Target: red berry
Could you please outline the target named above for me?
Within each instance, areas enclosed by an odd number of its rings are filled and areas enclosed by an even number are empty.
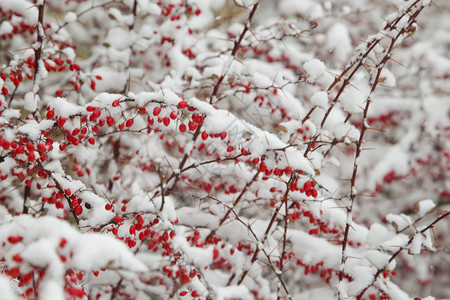
[[[47,120],[48,119],[52,119],[54,115],[54,111],[53,110],[49,110],[46,115]]]
[[[30,273],[28,273],[22,276],[22,282],[25,284],[29,283],[33,277],[35,275],[32,272]]]
[[[61,238],[59,245],[60,248],[64,248],[67,243],[67,240],[65,238]]]
[[[178,107],[182,109],[187,107],[187,101],[183,100],[178,103]]]
[[[106,120],[107,125],[111,127],[112,126],[114,125],[114,118],[110,116],[108,116]]]
[[[134,119],[128,119],[126,122],[126,127],[131,127],[134,123]]]
[[[16,254],[12,257],[15,262],[19,263],[23,262],[23,258],[19,255],[21,254]]]
[[[185,132],[186,130],[186,125],[184,124],[180,124],[179,129],[181,132]]]
[[[204,140],[208,139],[208,133],[207,135],[206,131],[203,131],[201,135],[202,139]]]
[[[153,114],[154,116],[158,116],[160,114],[161,110],[161,108],[159,107],[155,107],[153,110]]]
[[[166,117],[164,117],[163,119],[163,123],[166,127],[167,126],[170,124],[170,119]]]
[[[102,112],[98,109],[95,109],[92,114],[92,118],[96,118],[100,117],[101,113]]]
[[[143,219],[142,215],[138,214],[137,216],[136,214],[136,218],[135,216],[137,222],[142,225],[144,223],[144,219]]]
[[[83,210],[81,206],[79,205],[78,205],[73,208],[77,216],[78,214],[78,216],[81,215]]]
[[[46,148],[45,144],[41,143],[39,143],[38,146],[38,151],[43,152],[47,151],[46,150]]]
[[[83,289],[81,288],[69,287],[67,290],[67,291],[69,295],[77,298],[81,298],[85,296],[85,293]]]
[[[12,236],[8,237],[8,242],[12,244],[15,244],[23,240],[24,239],[20,236]]]
[[[7,95],[8,93],[8,89],[5,87],[2,88],[2,93],[3,95]]]
[[[219,251],[217,249],[213,249],[213,259],[216,260],[219,256]]]
[[[124,217],[122,216],[115,216],[114,219],[115,222],[120,223],[124,221]]]
[[[180,275],[180,281],[182,284],[186,284],[190,282],[190,278],[186,272],[184,270]]]
[[[117,99],[113,101],[112,106],[115,107],[119,106],[120,102],[120,101],[121,100]]]
[[[197,130],[198,124],[190,121],[189,121],[188,125],[189,129],[189,130],[194,131],[196,128]]]

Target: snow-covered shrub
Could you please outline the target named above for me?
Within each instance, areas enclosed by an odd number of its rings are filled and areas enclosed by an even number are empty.
[[[448,223],[450,192],[450,43],[449,2],[424,0],[338,0],[334,1],[290,0],[0,0],[0,284],[1,298],[52,299],[417,299],[449,296]]]

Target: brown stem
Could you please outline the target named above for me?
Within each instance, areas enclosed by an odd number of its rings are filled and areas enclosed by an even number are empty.
[[[257,9],[259,5],[259,3],[255,3],[250,13],[246,23],[245,22],[244,28],[240,35],[238,39],[234,41],[234,46],[231,53],[231,57],[234,59],[240,47],[242,41],[250,27],[251,22]],[[221,74],[216,84],[213,89],[213,91],[211,95],[209,103],[212,104],[212,103],[214,99],[217,95],[220,87],[226,75],[227,70],[225,70],[225,74]]]
[[[416,235],[413,235],[409,240],[405,246],[399,248],[390,258],[388,262],[385,266],[384,268],[380,268],[374,276],[372,282],[361,291],[356,298],[358,300],[362,299],[362,298],[364,294],[375,282],[380,275],[391,262],[404,250],[412,243]],[[441,215],[437,218],[430,224],[418,233],[422,234],[428,230],[432,229],[438,222],[447,217],[450,213],[450,211],[447,211]]]
[[[74,210],[73,206],[72,206],[70,198],[67,196],[64,190],[60,184],[53,176],[52,172],[48,170],[45,169],[40,161],[38,161],[38,163],[41,169],[52,179],[55,184],[56,188],[62,193],[65,199],[66,199],[71,212],[78,227],[79,223],[79,219],[78,216]]]
[[[234,209],[238,204],[247,190],[256,180],[260,173],[260,171],[258,171],[252,179],[251,181],[247,182],[244,188],[241,192],[237,199],[234,202],[232,207],[230,207],[226,213],[222,218],[219,223],[218,228],[220,228],[226,220],[231,212],[235,210]],[[213,236],[216,233],[217,229],[213,229],[215,230],[212,230],[205,240],[206,241],[210,240]]]
[[[356,182],[358,166],[358,159],[362,150],[361,148],[366,130],[368,129],[367,118],[369,108],[371,100],[371,95],[375,90],[378,85],[380,76],[383,69],[390,57],[397,40],[404,33],[401,29],[394,38],[393,37],[385,55],[377,65],[377,70],[368,98],[366,99],[366,103],[363,114],[361,131],[360,136],[356,144],[356,153],[354,158],[353,171],[351,179],[350,204],[346,207],[347,215],[351,215],[357,195],[354,191]],[[342,243],[341,269],[339,272],[339,281],[342,281],[344,277],[344,269],[343,267],[347,258],[345,253],[348,243],[348,238],[350,226],[351,226],[350,221],[347,221],[344,232]],[[413,23],[418,15],[422,11],[423,7],[420,7],[414,14],[410,16],[408,23],[405,28],[408,28]],[[415,4],[409,7],[412,8]]]
[[[44,13],[44,3],[38,6],[38,18],[37,35],[37,39],[38,47],[35,51],[35,57],[34,62],[35,66],[34,75],[34,81],[32,82],[36,83],[36,79],[39,72],[39,62],[41,58],[42,50],[42,46],[44,35],[44,27],[43,23]]]
[[[264,244],[275,221],[277,217],[281,208],[284,204],[284,200],[276,209],[274,212],[266,230],[262,242],[261,240],[261,244]],[[282,200],[287,199],[288,196],[290,191],[289,187],[292,182],[294,181],[296,174],[297,173],[293,172],[289,180],[286,184],[286,190],[284,194]],[[243,271],[237,285],[239,285],[242,283],[249,271],[250,267],[249,267]],[[257,247],[254,253],[250,262],[250,266],[255,262],[258,256],[260,249],[261,248]]]

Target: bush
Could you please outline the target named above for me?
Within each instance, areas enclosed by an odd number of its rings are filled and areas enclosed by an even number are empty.
[[[30,299],[398,299],[445,297],[449,295],[448,226],[450,191],[450,61],[448,55],[450,3],[419,0],[310,1],[204,0],[34,0],[1,0],[0,5],[0,89],[0,258],[0,290],[9,300],[20,296]]]

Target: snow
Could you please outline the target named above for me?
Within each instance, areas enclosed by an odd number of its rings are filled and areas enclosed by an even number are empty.
[[[245,299],[254,299],[253,295],[250,292],[245,286],[239,285],[230,285],[226,287],[221,287],[216,290],[216,299],[221,300],[223,300],[233,298],[240,298],[245,297]]]
[[[144,12],[154,15],[160,15],[161,13],[161,9],[156,3],[152,3],[148,0],[138,0],[139,8]]]
[[[65,15],[64,20],[67,23],[72,23],[76,21],[77,20],[77,16],[76,14],[72,12],[69,12]]]
[[[403,150],[401,146],[395,146],[387,149],[383,149],[384,154],[382,158],[373,167],[370,174],[368,183],[370,188],[374,189],[377,183],[381,183],[385,175],[391,171],[395,171],[396,176],[400,176],[409,173],[408,164],[408,157],[404,150]]]
[[[366,259],[369,261],[371,265],[378,269],[382,269],[386,266],[390,259],[391,255],[386,254],[376,250],[369,250],[364,253]]]
[[[384,86],[393,87],[396,85],[396,80],[393,74],[385,67],[381,71],[379,79],[380,83],[384,85]]]
[[[20,111],[16,109],[11,109],[4,111],[2,114],[2,118],[6,123],[7,119],[8,121],[14,118],[18,119],[20,116]]]
[[[353,125],[346,123],[342,123],[335,125],[332,132],[333,132],[334,137],[338,140],[344,139],[347,142],[356,141],[358,140],[360,135],[360,131],[356,129]]]
[[[32,140],[36,141],[41,136],[42,132],[47,130],[51,128],[54,124],[55,122],[51,120],[43,120],[39,123],[38,123],[34,120],[32,120],[27,123],[19,127],[18,131],[23,134],[26,135]]]
[[[15,291],[12,283],[12,279],[2,274],[0,274],[0,290],[2,294],[3,299],[4,299],[10,300],[19,299],[16,295],[17,295],[16,291]]]
[[[105,40],[105,44],[106,42],[110,48],[111,47],[115,49],[116,50],[123,50],[128,49],[133,42],[133,37],[128,30],[124,28],[117,27],[109,30],[108,34]]]
[[[239,6],[250,8],[252,6],[260,2],[258,1],[260,0],[235,0],[235,4]]]
[[[33,112],[37,109],[37,105],[39,101],[39,95],[33,92],[29,92],[25,95],[24,99],[25,103],[24,108],[29,111]]]
[[[325,240],[312,236],[305,232],[297,230],[292,229],[287,232],[287,238],[293,245],[293,251],[297,257],[301,259],[307,264],[312,265],[320,263],[318,262],[323,262],[325,267],[332,268],[336,267],[340,264],[341,254],[341,247],[332,244]],[[309,247],[305,247],[306,244]]]
[[[334,56],[336,56],[337,60],[342,62],[346,60],[352,52],[352,45],[351,40],[347,26],[342,23],[334,23],[327,33],[326,47],[332,51]]]
[[[394,5],[380,5],[381,1],[333,1],[295,0],[261,1],[252,22],[247,17],[256,0],[216,1],[202,0],[136,1],[136,14],[131,14],[135,1],[125,0],[118,6],[59,0],[45,6],[44,23],[52,26],[44,31],[37,23],[37,9],[31,0],[0,0],[0,7],[6,18],[0,23],[1,49],[7,54],[2,66],[1,95],[0,132],[0,256],[5,270],[18,266],[23,274],[34,266],[48,269],[37,285],[40,298],[67,298],[65,276],[69,269],[85,272],[83,279],[68,284],[85,289],[89,297],[98,293],[101,299],[111,296],[111,289],[120,282],[122,291],[134,299],[178,297],[180,292],[197,290],[203,299],[256,298],[328,299],[353,298],[370,285],[364,298],[379,291],[394,299],[411,299],[416,293],[417,280],[430,283],[430,290],[447,295],[446,276],[434,276],[433,269],[441,263],[448,234],[447,219],[421,234],[437,217],[447,192],[445,172],[448,161],[449,96],[448,2],[426,10],[412,27],[411,37],[405,32],[393,48],[392,59],[383,61],[392,37],[403,30],[420,6],[432,4],[429,0],[420,1],[410,9],[415,0],[393,0]],[[14,295],[23,293],[29,286],[0,276],[0,291]],[[26,158],[31,152],[38,157],[42,148],[35,151],[19,148],[31,142],[35,145],[54,140],[38,163]],[[316,182],[317,198],[290,189],[289,180],[296,180],[299,187],[308,182]],[[357,162],[357,176],[355,183],[350,185],[355,158],[355,143],[360,137],[360,123],[367,127]],[[83,141],[77,146],[66,140],[75,127],[83,130],[80,139],[95,137],[95,146]],[[162,270],[197,272],[187,284]],[[36,81],[29,65],[36,49],[42,49]],[[20,35],[23,25],[34,27],[44,39],[40,44],[29,33]],[[250,26],[235,56],[229,54],[245,26]],[[83,211],[75,218],[68,203],[80,199]],[[200,116],[204,117],[198,131],[182,127]],[[377,270],[397,271],[397,278],[374,277]],[[393,22],[399,17],[395,30],[378,30],[384,21]],[[24,79],[15,91],[13,75],[21,68]],[[89,106],[102,110],[98,120],[89,119]],[[388,261],[403,246],[402,263]],[[376,90],[371,92],[378,66],[383,66]],[[281,255],[288,253],[283,269],[276,266]],[[350,60],[354,44],[368,36]],[[349,81],[337,102],[332,102],[345,81]],[[282,275],[289,289],[285,294],[277,276]],[[345,252],[342,247],[345,226],[349,229]],[[68,58],[81,67],[80,71],[70,70]],[[370,96],[370,106],[366,119],[361,114]],[[352,277],[352,281],[335,276],[340,270]],[[59,117],[67,119],[62,129],[54,123]],[[131,128],[120,126],[131,117],[135,121]],[[285,233],[286,214],[300,218],[289,222]],[[211,94],[219,78],[223,79],[216,95]],[[72,191],[58,200],[61,187]],[[56,116],[49,121],[45,117],[50,108]],[[85,82],[77,92],[73,87],[74,82]],[[57,73],[46,68],[60,67],[59,57],[64,61]],[[162,108],[158,117],[152,114],[155,107]],[[110,116],[115,124],[101,124]],[[8,36],[17,25],[20,33]],[[93,79],[96,83],[95,90],[88,87]],[[356,195],[350,211],[350,196]],[[62,88],[64,97],[54,96]],[[17,252],[25,261],[17,263]],[[403,267],[412,268],[406,277]],[[182,99],[188,107],[178,107]],[[14,244],[14,236],[24,237]],[[325,280],[317,278],[324,270]],[[318,263],[318,273],[311,270]],[[171,255],[164,253],[170,245]]]
[[[30,1],[26,0],[2,0],[0,4],[0,6],[4,11],[8,11],[10,10],[23,15],[24,18],[27,23],[31,24],[35,24],[37,20],[38,11],[36,6]]]
[[[101,76],[102,80],[96,81],[96,92],[103,92],[111,90],[116,91],[122,90],[125,86],[127,82],[128,78],[126,74],[122,72],[119,72],[107,66],[102,66],[91,71],[94,76]]]
[[[134,18],[132,14],[125,15],[124,16],[120,10],[114,7],[113,7],[109,9],[108,13],[108,17],[118,21],[120,23],[122,23],[129,26],[134,23]],[[113,29],[114,32],[117,29]],[[109,31],[109,34],[111,34],[111,31]]]
[[[303,67],[309,76],[310,81],[311,80],[315,80],[323,76],[326,72],[326,68],[325,64],[321,61],[317,59],[313,59],[303,64]]]
[[[89,191],[83,191],[77,196],[81,199],[86,203],[88,203],[92,206],[89,213],[88,222],[81,222],[86,224],[93,227],[99,226],[108,222],[116,216],[112,211],[106,211],[105,206],[107,203],[107,201],[94,193]]]
[[[355,113],[362,113],[364,109],[366,100],[368,99],[370,93],[370,89],[369,85],[365,81],[365,80],[362,76],[358,78],[353,83],[346,88],[339,98],[343,108],[346,112],[354,114]]]
[[[62,117],[67,119],[71,118],[70,117],[85,111],[85,109],[71,102],[67,101],[67,99],[65,98],[58,97],[51,99],[49,102],[49,107],[54,110],[56,116]]]
[[[289,16],[296,15],[302,15],[308,19],[317,19],[323,17],[324,13],[322,8],[320,4],[316,3],[315,1],[307,0],[300,1],[294,0],[282,0],[279,5],[281,13]]]
[[[386,216],[386,220],[391,223],[395,230],[402,230],[403,228],[411,226],[413,223],[410,217],[404,214],[397,215],[390,213]]]
[[[186,257],[186,261],[193,264],[199,268],[202,269],[207,266],[211,264],[213,260],[213,251],[212,247],[204,248],[191,247],[184,237],[183,238],[178,232],[173,241],[173,246],[175,250],[180,250]]]
[[[415,207],[416,211],[420,218],[431,212],[436,206],[436,205],[433,200],[429,199],[419,201]]]
[[[71,251],[74,255],[67,258],[67,268],[75,267],[80,270],[86,271],[97,270],[109,266],[115,268],[121,268],[138,272],[143,272],[148,269],[145,265],[134,257],[125,244],[108,235],[96,233],[86,233],[82,234],[68,223],[49,216],[42,217],[36,219],[28,215],[15,216],[11,222],[1,224],[0,231],[3,242],[8,236],[17,235],[22,236],[25,248],[22,254],[24,260],[38,266],[48,266],[52,278],[61,278],[64,273],[64,265],[62,264],[56,251],[61,238],[65,238],[67,243],[65,251]],[[0,250],[5,252],[5,247]]]
[[[144,264],[135,258],[133,254],[125,244],[118,241],[109,236],[90,233],[87,233],[82,235],[78,235],[77,239],[73,241],[74,255],[71,260],[73,266],[81,270],[98,270],[106,266],[139,272],[144,272],[148,269]]]
[[[326,92],[322,91],[318,91],[312,95],[310,99],[312,104],[319,107],[323,109],[327,109],[329,100],[328,99],[328,95]]]
[[[2,21],[4,22],[0,23],[0,35],[8,34],[12,32],[13,31],[13,27],[10,22],[6,21]]]

